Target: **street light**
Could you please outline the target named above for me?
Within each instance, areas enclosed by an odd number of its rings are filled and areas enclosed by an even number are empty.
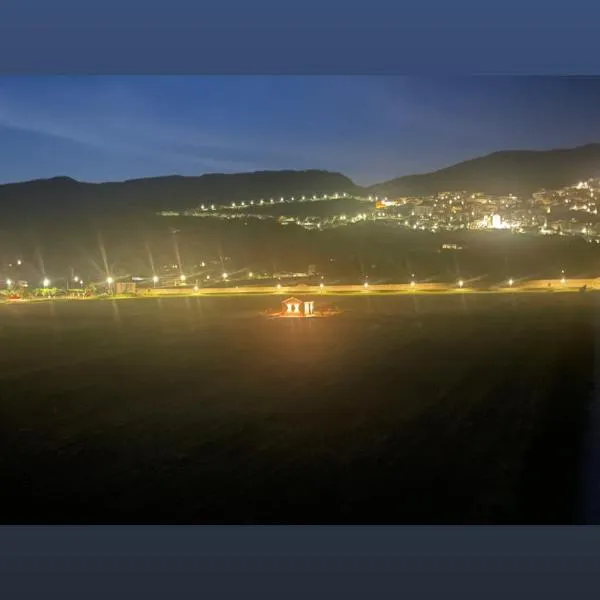
[[[9,288],[11,287],[13,282],[12,281],[11,279],[7,279],[6,282],[7,287]]]
[[[511,277],[508,281],[508,285],[511,287],[512,287],[514,282],[512,278]]]
[[[43,279],[42,283],[44,288],[48,288],[50,284],[50,281],[47,277]]]
[[[74,282],[77,283],[79,282],[79,277],[77,276],[74,277]]]
[[[464,281],[463,280],[459,280],[458,283],[459,288],[462,288],[464,284]]]
[[[228,279],[228,274],[224,272],[223,274],[222,272],[222,277],[224,280]]]
[[[113,284],[114,281],[113,277],[109,276],[108,276],[106,280],[106,282],[109,286]]]
[[[186,276],[183,274],[180,275],[180,280],[183,282],[187,281],[186,280]]]
[[[249,276],[251,279],[254,275],[253,272],[249,272]]]
[[[365,288],[368,288],[369,286],[369,284],[366,280],[363,285],[364,285]]]

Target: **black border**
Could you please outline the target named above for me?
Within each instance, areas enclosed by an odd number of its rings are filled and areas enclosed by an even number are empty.
[[[201,0],[84,0],[2,0],[0,7],[0,73],[7,74],[144,74],[189,73],[222,74],[393,74],[405,73],[516,74],[599,74],[600,40],[596,33],[600,6],[592,0],[572,0],[567,3],[520,0],[481,2],[477,0],[368,0]]]
[[[34,528],[4,527],[0,537],[0,594],[3,598],[46,597],[74,598],[141,597],[227,597],[296,598],[319,597],[361,598],[394,597],[444,598],[458,593],[460,598],[597,598],[600,576],[596,553],[600,531],[596,528],[470,527],[96,527]]]

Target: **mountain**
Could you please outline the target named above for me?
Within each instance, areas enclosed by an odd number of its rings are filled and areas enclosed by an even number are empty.
[[[431,194],[444,191],[462,190],[475,192],[479,191],[492,194],[506,194],[529,195],[540,188],[557,189],[593,177],[600,177],[600,144],[595,143],[570,149],[559,149],[544,151],[526,151],[518,150],[497,152],[481,157],[465,161],[449,167],[426,174],[404,176],[369,187],[369,192],[376,195],[390,197]]]
[[[18,221],[56,217],[76,217],[135,212],[141,210],[150,211],[196,207],[204,203],[218,204],[273,197],[343,192],[354,194],[364,192],[348,178],[339,173],[317,170],[300,171],[267,171],[233,174],[208,174],[196,177],[172,176],[140,179],[99,184],[79,182],[68,177],[63,177],[0,185],[0,218]]]
[[[455,190],[480,191],[490,193],[527,195],[540,188],[559,188],[600,174],[600,143],[575,148],[544,151],[503,151],[470,160],[427,174],[405,176],[367,188],[361,188],[341,173],[318,170],[292,171],[266,171],[232,174],[208,174],[196,177],[168,176],[98,184],[81,182],[64,177],[0,185],[0,229],[5,231],[15,224],[49,228],[62,227],[68,229],[73,223],[82,224],[84,219],[90,218],[96,223],[98,218],[124,224],[126,215],[136,219],[162,209],[184,209],[206,204],[221,204],[251,200],[327,193],[370,194],[391,197],[426,194]]]

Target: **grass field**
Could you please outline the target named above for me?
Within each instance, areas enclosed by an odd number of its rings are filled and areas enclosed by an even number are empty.
[[[262,320],[257,313],[278,305],[279,297],[166,298],[135,302],[64,302],[5,305],[0,312],[0,463],[5,523],[573,523],[581,521],[581,483],[587,414],[593,383],[595,295],[553,294],[337,297],[334,301],[346,312],[339,318],[307,321]]]

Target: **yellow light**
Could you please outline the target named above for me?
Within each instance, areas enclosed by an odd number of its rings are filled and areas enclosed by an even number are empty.
[[[566,278],[564,277],[561,278],[561,283],[564,284],[566,283]]]
[[[276,287],[278,288],[276,289],[281,289],[281,284],[278,283]]]
[[[108,285],[112,285],[113,281],[114,281],[112,277],[108,276],[110,277],[107,277],[106,282]]]
[[[324,283],[321,282],[320,284],[320,288],[324,288]]]
[[[411,287],[414,287],[415,285],[415,281],[411,281],[410,283]]]
[[[249,272],[249,277],[252,278],[253,276],[253,272]]]
[[[364,282],[364,287],[367,288],[368,288],[369,284],[368,282]]]
[[[193,289],[196,293],[197,292],[199,288],[198,287],[196,284]]]
[[[227,279],[228,278],[228,274],[224,272],[222,275],[222,277],[223,279]]]
[[[458,283],[459,287],[462,288],[464,284],[464,281],[463,280],[459,280]]]
[[[180,279],[182,282],[186,281],[186,276],[183,274],[180,275]]]
[[[210,275],[207,275],[206,278],[206,280],[209,280],[210,279]]]
[[[152,279],[154,283],[157,283],[159,281],[159,277],[156,275],[154,275]]]
[[[44,287],[48,287],[50,284],[50,280],[48,278],[44,278],[42,283]]]
[[[11,279],[7,279],[6,282],[6,284],[9,288],[12,284],[12,280]]]
[[[514,282],[512,278],[508,280],[509,287],[510,286],[512,286]]]

